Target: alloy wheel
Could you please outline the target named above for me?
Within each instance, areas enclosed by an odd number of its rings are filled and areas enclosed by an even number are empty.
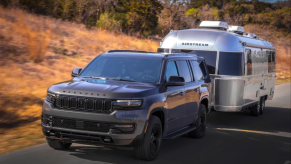
[[[161,127],[157,124],[155,124],[152,130],[151,134],[150,145],[150,149],[152,154],[156,154],[158,151],[160,146],[162,133],[161,131]]]

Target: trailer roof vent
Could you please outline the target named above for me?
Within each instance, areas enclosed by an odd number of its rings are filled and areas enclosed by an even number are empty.
[[[216,29],[225,30],[225,32],[228,28],[228,24],[226,22],[218,21],[203,21],[200,23],[200,27],[205,28]]]
[[[260,38],[256,35],[252,33],[246,33],[245,36],[247,37],[254,38],[258,38],[256,39]]]
[[[235,34],[243,35],[245,31],[243,27],[239,26],[233,26],[229,25],[228,28],[229,26],[228,31],[230,32],[237,33]]]

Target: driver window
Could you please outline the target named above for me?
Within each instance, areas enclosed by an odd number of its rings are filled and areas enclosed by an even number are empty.
[[[170,61],[169,63],[168,61],[166,72],[166,80],[168,81],[170,76],[178,76],[178,73],[176,63],[175,61]]]

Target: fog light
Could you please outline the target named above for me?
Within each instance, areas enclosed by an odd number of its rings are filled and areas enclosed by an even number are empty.
[[[103,141],[107,143],[112,143],[112,139],[109,137],[103,137]]]
[[[112,131],[110,132],[115,133],[122,133],[122,131],[118,129],[112,129]]]
[[[116,124],[118,125],[114,125],[112,129],[112,132],[115,133],[127,133],[135,131],[134,130],[134,125],[120,125]]]
[[[42,114],[42,119],[41,117],[42,123],[44,126],[49,126],[50,124],[49,125],[50,121],[50,117],[47,115]]]
[[[115,128],[133,128],[133,125],[114,125]]]

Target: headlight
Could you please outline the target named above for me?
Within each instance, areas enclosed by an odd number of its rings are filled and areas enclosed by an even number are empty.
[[[140,107],[142,102],[141,100],[117,100],[113,102],[114,107],[115,106],[124,107]]]
[[[53,102],[55,100],[56,96],[56,95],[48,92],[47,95],[46,100],[50,102]]]

